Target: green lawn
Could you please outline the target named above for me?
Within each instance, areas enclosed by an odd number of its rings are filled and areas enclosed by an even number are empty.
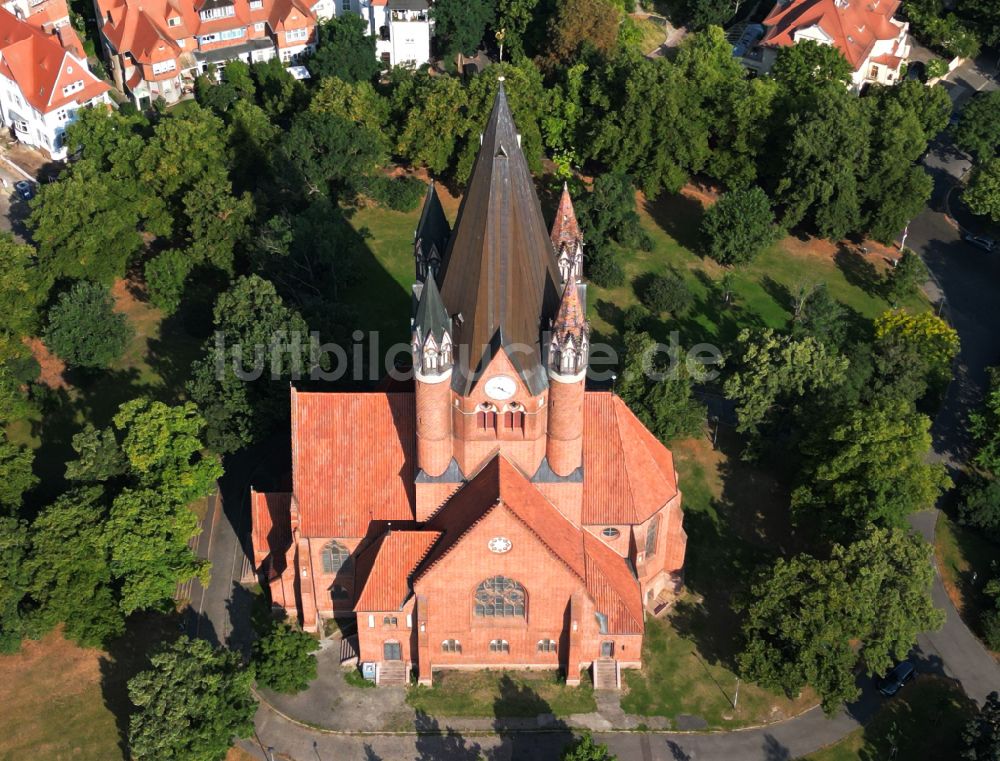
[[[648,54],[660,47],[665,42],[665,31],[663,26],[656,23],[649,18],[644,16],[630,16],[630,21],[638,30],[641,36],[637,47],[642,54]]]
[[[718,285],[726,269],[712,260],[698,255],[699,229],[703,212],[701,202],[684,194],[665,195],[651,202],[638,195],[640,221],[654,242],[651,252],[619,250],[627,284],[612,290],[589,286],[589,315],[595,332],[613,341],[621,331],[624,311],[638,302],[634,283],[649,274],[675,274],[681,276],[696,300],[692,312],[680,319],[665,321],[660,325],[661,339],[671,330],[678,330],[684,342],[716,341],[725,346],[745,327],[786,327],[792,317],[791,298],[801,286],[824,282],[832,295],[861,318],[872,319],[890,306],[878,293],[882,275],[878,265],[846,246],[836,246],[824,241],[804,241],[789,237],[769,248],[748,266],[733,270],[733,300],[726,306]],[[916,310],[929,308],[925,298],[914,296],[904,306]]]
[[[894,758],[909,761],[940,761],[958,758],[963,727],[972,713],[972,703],[955,683],[942,677],[921,675],[894,698],[886,700],[881,710],[867,727],[856,731],[840,742],[807,757],[804,761],[884,761]]]
[[[627,712],[648,716],[664,716],[674,719],[681,714],[702,717],[710,728],[732,728],[776,721],[798,714],[816,704],[816,696],[809,689],[793,700],[741,681],[736,709],[732,706],[736,693],[737,676],[719,663],[710,663],[692,639],[681,636],[669,622],[647,617],[643,655],[644,669],[640,671],[623,670],[623,680],[628,692],[622,699],[622,707]],[[678,614],[685,615],[683,606],[679,605]]]
[[[981,636],[980,623],[981,614],[993,604],[990,598],[983,594],[983,585],[993,577],[993,565],[1000,556],[1000,547],[985,538],[978,533],[962,526],[950,519],[945,513],[941,513],[936,526],[935,551],[943,582],[950,598],[968,625]],[[973,573],[977,577],[973,583]]]
[[[407,702],[416,710],[434,716],[502,717],[531,717],[548,713],[563,717],[576,713],[585,713],[597,710],[589,677],[578,687],[569,687],[553,672],[485,671],[481,672],[441,671],[435,674],[433,687],[413,686],[408,689]]]

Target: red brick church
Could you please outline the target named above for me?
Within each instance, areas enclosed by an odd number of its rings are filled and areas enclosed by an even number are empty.
[[[547,228],[501,83],[454,229],[450,229],[433,186],[429,189],[415,238],[416,274],[412,324],[413,389],[355,394],[291,390],[292,493],[252,493],[254,558],[275,604],[314,632],[330,617],[356,616],[361,662],[376,662],[380,682],[398,681],[412,668],[422,683],[430,683],[433,668],[562,668],[569,684],[578,683],[581,669],[593,666],[598,686],[618,686],[621,668],[640,666],[645,611],[679,589],[686,545],[681,500],[672,455],[613,393],[585,390],[589,345],[582,274],[583,242],[568,193],[565,189],[550,234]]]

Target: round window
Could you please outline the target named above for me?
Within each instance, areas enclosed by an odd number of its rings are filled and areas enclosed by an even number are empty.
[[[608,527],[602,530],[603,536],[609,538],[613,539],[618,538],[620,534],[619,530],[613,527]]]

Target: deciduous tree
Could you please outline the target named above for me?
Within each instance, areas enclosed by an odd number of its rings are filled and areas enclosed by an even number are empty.
[[[824,710],[831,714],[842,703],[856,699],[860,693],[855,685],[854,666],[860,660],[869,675],[884,673],[911,649],[919,632],[939,627],[944,615],[934,608],[930,595],[933,572],[928,544],[904,530],[871,529],[866,538],[847,546],[835,545],[828,560],[805,555],[782,558],[760,575],[745,606],[748,616],[744,628],[745,647],[738,660],[745,676],[794,696],[807,683],[820,693]]]
[[[963,193],[963,199],[974,214],[986,216],[995,222],[1000,222],[1000,158],[988,158],[975,168],[966,189]]]
[[[968,103],[962,111],[959,121],[955,129],[955,142],[961,149],[970,153],[978,160],[982,161],[996,157],[1000,147],[1000,91],[993,91],[979,94]]]
[[[556,14],[550,21],[549,32],[551,43],[550,53],[560,62],[566,63],[573,59],[583,45],[591,46],[601,53],[606,55],[612,52],[617,41],[622,17],[621,8],[608,0],[565,0],[558,5]]]
[[[182,637],[152,656],[151,668],[132,678],[128,684],[129,698],[136,707],[129,724],[129,747],[136,761],[222,761],[234,738],[251,736],[257,705],[250,691],[254,670],[243,667],[239,653],[223,648],[213,650],[209,642]]]
[[[375,36],[367,33],[366,21],[355,13],[345,13],[321,22],[317,28],[317,46],[307,63],[313,78],[335,77],[346,82],[370,82],[377,76],[380,69],[379,59],[376,53]]]
[[[909,513],[932,506],[942,491],[951,485],[943,464],[926,462],[931,446],[930,419],[917,411],[909,400],[894,398],[879,398],[872,405],[849,411],[843,422],[828,430],[815,432],[814,439],[805,447],[807,457],[800,484],[792,494],[792,509],[802,521],[820,520],[827,535],[835,538],[856,536],[870,525],[900,526]]]
[[[989,695],[984,706],[978,710],[978,715],[969,721],[963,733],[964,748],[962,752],[962,758],[966,761],[994,761],[1000,754],[1000,693],[993,691]]]
[[[754,432],[768,417],[774,408],[791,399],[831,387],[843,380],[848,364],[847,360],[811,336],[796,338],[765,329],[757,334],[745,328],[738,336],[738,353],[735,372],[727,380],[724,387],[726,396],[736,402],[739,419],[737,430],[744,432]]]
[[[774,215],[767,194],[757,186],[744,190],[736,190],[723,194],[715,204],[707,210],[702,223],[702,232],[705,237],[709,254],[720,263],[731,265],[748,263],[776,239],[777,233],[774,224]]]
[[[9,441],[6,432],[0,432],[0,510],[16,515],[21,504],[23,495],[32,489],[39,482],[33,472],[34,452],[28,448]]]
[[[125,315],[114,311],[112,299],[106,288],[92,282],[80,281],[67,292],[60,294],[58,301],[49,311],[45,340],[50,349],[70,366],[90,368],[106,367],[120,357],[134,332]]]
[[[109,551],[104,525],[106,514],[103,491],[100,487],[86,487],[69,491],[40,513],[31,526],[31,551],[23,566],[28,578],[28,592],[37,608],[32,615],[34,632],[50,629],[59,622],[63,622],[65,635],[85,646],[98,646],[124,631],[124,615],[118,606],[109,565]]]
[[[492,23],[495,12],[494,0],[437,0],[430,11],[435,25],[435,34],[444,57],[450,59],[457,55],[469,56],[475,54],[483,37],[486,27]]]
[[[24,564],[28,550],[28,524],[16,518],[0,515],[0,653],[10,653],[18,650],[24,631],[24,623],[22,618],[21,603],[27,592],[27,575],[24,569]]]
[[[317,662],[312,653],[318,649],[318,644],[315,638],[283,621],[274,621],[254,644],[253,657],[257,681],[260,686],[279,692],[293,694],[304,690],[317,674]]]
[[[454,164],[459,137],[467,132],[467,94],[459,79],[443,75],[432,76],[426,71],[400,77],[392,93],[392,119],[399,127],[395,151],[413,163],[425,165],[432,173],[440,174]],[[431,124],[435,125],[434,130],[426,127]]]

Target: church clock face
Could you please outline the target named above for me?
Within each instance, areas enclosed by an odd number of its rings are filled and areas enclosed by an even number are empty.
[[[506,553],[511,549],[512,545],[511,541],[505,537],[494,537],[488,541],[488,547],[490,551],[499,554]]]
[[[502,401],[510,399],[516,392],[516,383],[514,379],[509,376],[504,375],[500,375],[489,378],[486,382],[484,389],[487,396],[493,400]]]

